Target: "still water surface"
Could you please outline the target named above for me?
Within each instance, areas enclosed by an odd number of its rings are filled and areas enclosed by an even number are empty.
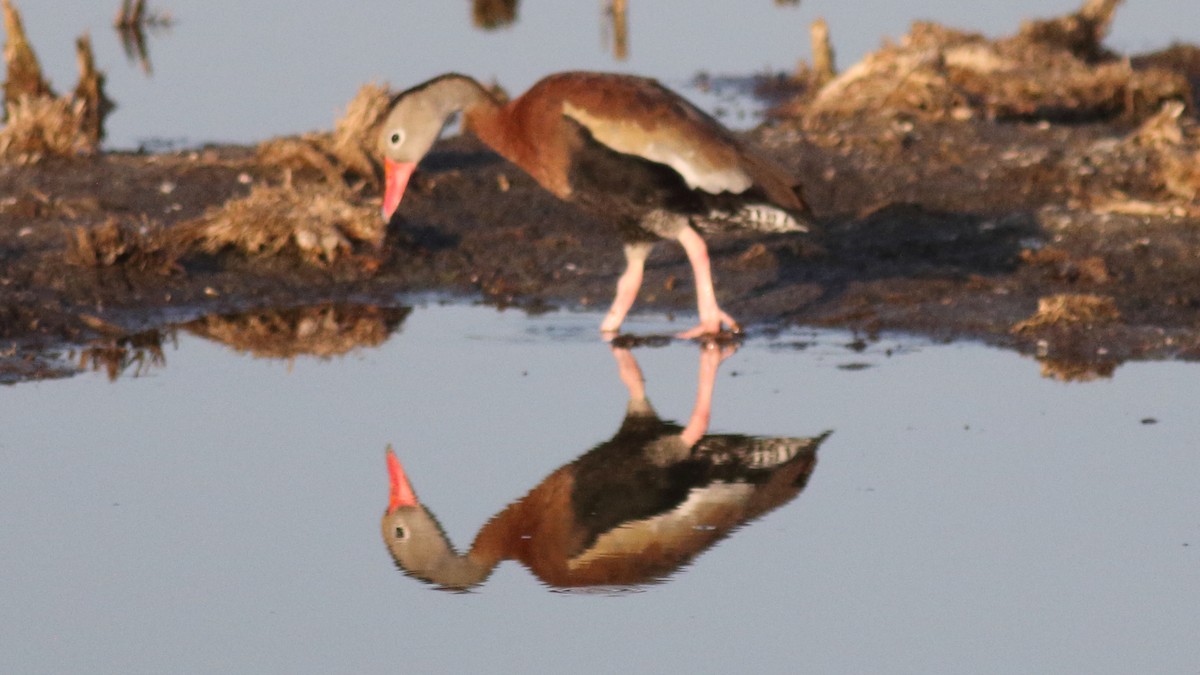
[[[995,37],[1014,33],[1023,19],[1049,17],[1074,11],[1082,0],[928,0],[921,2],[810,0],[792,4],[761,0],[629,0],[628,7],[629,48],[625,59],[616,59],[605,1],[520,0],[514,24],[492,31],[473,26],[470,1],[366,0],[350,4],[315,0],[280,2],[213,0],[149,0],[149,8],[170,14],[175,24],[146,34],[150,68],[128,59],[111,22],[120,3],[89,0],[17,0],[29,37],[53,85],[61,92],[74,86],[76,72],[73,39],[85,30],[92,35],[98,66],[107,72],[110,97],[119,105],[107,123],[111,148],[214,142],[254,143],[277,135],[329,128],[360,86],[375,80],[403,88],[447,71],[460,71],[519,92],[547,73],[573,69],[612,70],[656,77],[711,109],[747,110],[746,102],[707,94],[689,85],[698,72],[743,76],[764,72],[791,72],[799,59],[810,59],[809,24],[819,16],[828,20],[839,66],[848,68],[887,39],[899,39],[915,19],[930,20]],[[1129,0],[1119,9],[1108,43],[1117,52],[1133,54],[1162,48],[1177,40],[1200,42],[1195,0]],[[732,112],[726,122],[749,127],[757,120]]]
[[[163,361],[109,381],[101,372],[0,388],[0,636],[0,673],[263,672],[798,672],[1194,672],[1200,663],[1200,475],[1197,365],[1126,363],[1108,380],[1071,384],[1044,379],[1029,358],[970,344],[939,345],[893,336],[863,345],[844,332],[802,331],[752,336],[718,367],[709,435],[804,438],[827,433],[796,492],[658,581],[566,590],[545,584],[519,563],[505,562],[469,593],[446,592],[398,570],[381,536],[380,521],[390,495],[384,448],[393,445],[415,490],[457,550],[464,551],[495,514],[618,432],[631,395],[618,370],[625,355],[641,367],[649,400],[663,420],[689,422],[706,354],[690,342],[616,353],[596,336],[599,315],[558,313],[532,317],[485,307],[419,305],[383,343],[336,357],[259,358],[182,330],[163,350]],[[666,334],[686,324],[638,315],[628,329]],[[721,477],[735,491],[739,477]]]
[[[730,534],[707,519],[684,523],[709,539],[641,583],[626,579],[594,590],[551,586],[516,562],[504,562],[469,593],[444,592],[398,570],[380,533],[390,488],[383,450],[392,444],[418,497],[460,553],[497,516],[532,490],[590,461],[620,429],[631,395],[618,367],[631,357],[643,371],[648,397],[660,417],[686,426],[696,403],[705,354],[688,342],[618,354],[595,336],[596,315],[552,314],[533,318],[478,307],[418,306],[391,336],[338,358],[261,359],[182,330],[162,355],[110,382],[100,373],[0,389],[0,672],[627,672],[1196,672],[1200,665],[1200,544],[1199,373],[1195,364],[1127,363],[1109,380],[1070,385],[1041,378],[1034,360],[986,348],[888,337],[859,351],[848,333],[807,331],[753,336],[718,368],[708,438],[823,438],[783,497],[734,513],[749,520]],[[118,3],[19,1],[33,45],[59,91],[74,83],[73,36],[90,29],[118,109],[110,119],[110,146],[127,149],[156,140],[254,142],[270,136],[327,127],[361,84],[375,79],[404,85],[457,69],[520,90],[545,73],[572,68],[617,70],[656,76],[698,98],[686,85],[698,71],[739,74],[788,69],[808,54],[808,23],[824,15],[844,67],[921,17],[996,36],[1012,32],[1022,18],[1070,12],[1077,0],[954,3],[828,2],[736,2],[632,1],[629,58],[617,61],[605,36],[602,3],[521,2],[515,25],[493,32],[471,26],[469,3],[364,2],[355,4],[162,1],[177,23],[148,37],[152,74],[127,61],[110,21]],[[639,465],[654,483],[688,490],[624,513],[644,530],[687,531],[662,516],[768,483],[769,457],[732,454],[759,469],[757,477],[709,468],[674,483]],[[1130,0],[1119,12],[1110,46],[1132,53],[1197,38],[1193,0]],[[681,326],[640,315],[630,329],[670,333]],[[618,481],[591,481],[593,501]],[[563,500],[552,514],[578,520]]]

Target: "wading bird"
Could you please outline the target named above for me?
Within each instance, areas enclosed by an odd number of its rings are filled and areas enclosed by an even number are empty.
[[[688,338],[738,329],[736,321],[717,304],[707,247],[697,230],[745,229],[766,232],[807,232],[809,212],[794,182],[783,169],[747,145],[711,117],[652,79],[615,74],[568,72],[545,77],[518,98],[504,104],[476,81],[462,74],[444,74],[395,96],[378,137],[385,168],[384,218],[390,220],[418,163],[429,151],[452,114],[463,112],[463,126],[504,158],[520,167],[550,192],[620,226],[627,265],[600,330],[613,334],[619,329],[641,286],[646,258],[658,239],[676,239],[687,254],[695,279],[699,324],[680,336]]]

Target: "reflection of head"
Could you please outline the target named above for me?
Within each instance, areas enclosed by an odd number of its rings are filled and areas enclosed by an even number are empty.
[[[491,569],[475,563],[470,556],[461,556],[454,551],[436,518],[422,505],[417,504],[412,506],[403,506],[385,514],[382,520],[382,536],[396,564],[405,574],[446,589],[462,590],[482,583],[490,573]]]

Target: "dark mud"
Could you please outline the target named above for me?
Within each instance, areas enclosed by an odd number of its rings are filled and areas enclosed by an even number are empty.
[[[1125,359],[1200,358],[1200,127],[1196,117],[1200,49],[1185,45],[1132,59],[1109,53],[1099,45],[1118,2],[1090,0],[1075,15],[1025,24],[1016,36],[995,41],[925,23],[841,75],[811,71],[763,82],[763,91],[780,100],[774,121],[747,135],[798,177],[823,229],[811,235],[715,235],[709,239],[720,303],[754,335],[797,324],[847,328],[868,338],[883,331],[901,331],[941,340],[974,339],[1036,355],[1048,376],[1075,379],[1107,375]],[[268,141],[258,148],[218,147],[167,154],[98,153],[68,159],[30,151],[0,163],[0,382],[52,376],[89,366],[115,373],[161,359],[160,341],[177,329],[188,330],[254,353],[333,355],[356,343],[377,344],[402,322],[404,303],[423,292],[533,311],[606,307],[624,262],[615,230],[549,195],[519,170],[468,137],[442,141],[421,165],[396,219],[385,228],[371,217],[379,203],[372,128],[387,102],[386,90],[365,86],[332,133]],[[691,274],[681,249],[664,241],[652,255],[637,310],[693,312]],[[58,357],[77,346],[81,355],[74,365]],[[5,141],[11,151],[19,136],[10,127]]]
[[[825,231],[813,236],[716,236],[710,242],[721,302],[754,333],[790,324],[841,327],[863,332],[903,331],[940,339],[973,339],[1038,355],[1063,377],[1105,372],[1124,359],[1195,358],[1200,355],[1200,219],[1189,215],[1099,213],[1073,203],[1080,168],[1072,159],[1097,143],[1116,142],[1131,130],[1117,125],[871,120],[840,121],[800,132],[783,127],[760,129],[754,139],[800,175]],[[605,307],[624,261],[613,231],[545,193],[524,174],[468,138],[444,141],[426,161],[379,251],[367,248],[322,268],[292,256],[252,257],[232,252],[211,255],[172,250],[170,231],[279,172],[242,148],[218,148],[164,155],[107,154],[88,159],[0,167],[0,335],[8,381],[60,372],[54,353],[68,345],[113,340],[209,315],[333,302],[395,306],[411,293],[434,292],[532,310]],[[693,312],[689,269],[679,248],[663,242],[652,256],[638,310]],[[1118,313],[1018,325],[1035,314],[1041,299],[1058,293],[1111,297]],[[130,241],[103,259],[80,255],[79,233],[115,227]]]

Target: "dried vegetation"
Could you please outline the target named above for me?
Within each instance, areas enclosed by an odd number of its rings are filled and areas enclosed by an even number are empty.
[[[118,266],[128,271],[132,270],[162,274],[168,274],[178,269],[177,259],[180,252],[173,247],[173,239],[156,226],[148,223],[136,225],[110,217],[99,225],[90,227],[76,226],[68,231],[64,256],[67,263],[72,265],[97,269]]]
[[[390,98],[387,87],[368,83],[362,87],[348,105],[343,115],[336,123],[333,133],[310,133],[299,137],[273,139],[258,145],[258,158],[263,164],[290,171],[299,178],[314,174],[332,184],[346,182],[356,190],[378,187],[379,169],[375,160],[376,144],[375,132],[386,111]]]
[[[777,111],[786,116],[849,116],[866,113],[953,119],[1040,120],[1071,122],[1118,118],[1140,119],[1157,112],[1165,101],[1191,99],[1188,80],[1177,73],[1154,66],[1136,69],[1128,61],[1108,55],[1101,45],[1119,0],[1089,0],[1078,12],[1061,18],[1026,23],[1016,36],[992,41],[978,34],[963,32],[926,22],[915,22],[908,35],[876,52],[822,86],[812,87]]]
[[[293,254],[310,263],[328,265],[355,252],[357,244],[365,244],[375,251],[381,246],[387,229],[375,206],[364,205],[364,191],[378,187],[377,169],[374,161],[375,131],[390,101],[386,88],[368,84],[360,89],[331,133],[314,133],[295,138],[272,139],[260,145],[257,152],[259,163],[280,170],[282,184],[257,186],[245,197],[232,199],[185,226],[181,236],[209,254],[230,248],[251,255]]]
[[[1057,294],[1039,299],[1037,312],[1029,318],[1014,325],[1011,332],[1019,333],[1056,325],[1071,324],[1087,324],[1092,325],[1120,320],[1120,314],[1112,297],[1087,294]]]
[[[386,226],[375,209],[356,203],[344,187],[313,183],[300,189],[290,184],[276,186],[258,185],[245,197],[233,199],[179,228],[179,237],[207,253],[217,253],[229,248],[251,255],[274,255],[292,253],[311,263],[327,264],[354,252],[354,242],[365,242],[377,249],[382,243]]]
[[[43,76],[35,54],[27,39],[19,13],[10,0],[2,0],[6,37],[4,52],[7,70],[4,86],[4,113],[6,124],[0,131],[0,162],[33,163],[47,156],[75,157],[96,153],[104,136],[104,120],[114,106],[104,93],[104,75],[96,69],[89,37],[85,34],[77,40],[76,47],[79,70],[79,83],[71,94],[57,96]]]

